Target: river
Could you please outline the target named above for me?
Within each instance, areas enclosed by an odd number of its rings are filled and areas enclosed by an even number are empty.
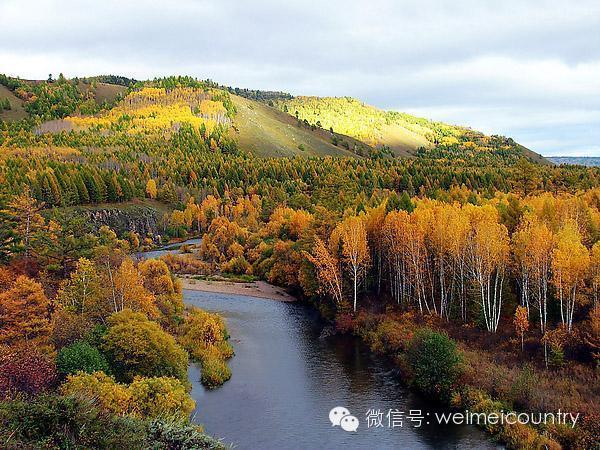
[[[319,337],[324,325],[314,310],[301,304],[280,302],[239,295],[221,294],[184,290],[184,303],[222,314],[226,322],[236,354],[229,362],[233,376],[223,386],[209,391],[200,384],[200,368],[190,364],[189,377],[193,387],[191,394],[197,404],[192,420],[203,425],[207,433],[239,449],[392,449],[489,449],[498,448],[485,433],[473,426],[441,425],[435,422],[435,413],[448,412],[433,407],[402,385],[396,372],[388,361],[374,356],[364,344],[357,339],[346,336]],[[328,418],[330,410],[338,406],[346,407],[360,422],[357,432],[346,432],[339,426],[332,426]],[[382,414],[381,427],[367,426],[368,409]],[[405,413],[395,415],[397,425],[391,428],[387,415],[391,408]],[[420,425],[415,411],[420,411],[423,418]],[[415,420],[408,420],[410,410]]]

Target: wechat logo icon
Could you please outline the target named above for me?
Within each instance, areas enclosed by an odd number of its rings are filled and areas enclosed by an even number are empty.
[[[351,415],[350,412],[347,408],[338,406],[330,410],[329,415],[329,419],[333,426],[340,426],[344,431],[349,432],[356,432],[359,425],[359,421],[356,417]]]

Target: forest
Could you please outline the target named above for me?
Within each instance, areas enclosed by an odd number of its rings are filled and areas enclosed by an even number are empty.
[[[583,414],[577,427],[518,425],[489,426],[487,430],[510,448],[594,448],[600,434],[598,371],[600,354],[600,168],[548,164],[509,138],[494,136],[402,114],[373,111],[351,99],[323,100],[295,98],[277,92],[243,91],[183,76],[140,81],[111,76],[77,80],[58,79],[34,83],[0,75],[0,82],[25,102],[26,120],[0,123],[0,441],[10,449],[47,444],[49,448],[95,447],[222,448],[222,444],[205,435],[189,418],[195,406],[189,394],[187,363],[194,360],[202,366],[202,384],[213,389],[232,377],[227,361],[233,354],[226,325],[220,316],[183,305],[179,275],[243,277],[268,281],[312,305],[338,332],[359,336],[375,354],[392,360],[408,385],[439,404],[478,412],[570,410]],[[232,95],[263,101],[297,118],[294,126],[336,131],[384,148],[382,127],[397,124],[426,141],[409,159],[379,151],[368,156],[260,158],[240,147],[235,139],[236,111]],[[106,225],[96,231],[69,207],[124,205],[145,200],[159,201],[165,207],[157,231],[143,236],[131,230],[119,236]],[[202,237],[201,244],[155,260],[135,258],[139,251],[192,237]],[[126,90],[99,104],[94,95],[94,83],[118,81]]]

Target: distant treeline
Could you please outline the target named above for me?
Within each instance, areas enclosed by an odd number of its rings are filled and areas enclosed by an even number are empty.
[[[86,80],[92,81],[129,87],[133,85],[138,82],[138,80],[119,75],[97,75],[99,76],[87,77]]]
[[[248,99],[262,102],[266,103],[270,106],[274,106],[275,102],[278,101],[290,100],[294,98],[291,94],[285,92],[277,91],[268,91],[234,87],[226,86],[220,86],[220,88],[225,89],[231,93]]]

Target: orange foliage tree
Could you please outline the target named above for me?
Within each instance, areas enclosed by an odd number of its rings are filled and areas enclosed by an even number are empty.
[[[305,255],[316,268],[321,293],[330,295],[333,299],[337,307],[341,306],[344,299],[343,294],[342,275],[340,267],[340,263],[337,257],[329,251],[324,243],[320,238],[316,238],[312,255],[305,251]]]
[[[515,327],[516,332],[518,333],[521,339],[521,351],[523,351],[524,343],[524,333],[528,330],[529,326],[528,314],[526,306],[517,306],[513,322]]]
[[[32,342],[46,346],[51,330],[50,313],[49,309],[50,304],[42,288],[41,284],[25,276],[19,276],[8,290],[0,293],[0,344],[13,345],[26,342]]]

